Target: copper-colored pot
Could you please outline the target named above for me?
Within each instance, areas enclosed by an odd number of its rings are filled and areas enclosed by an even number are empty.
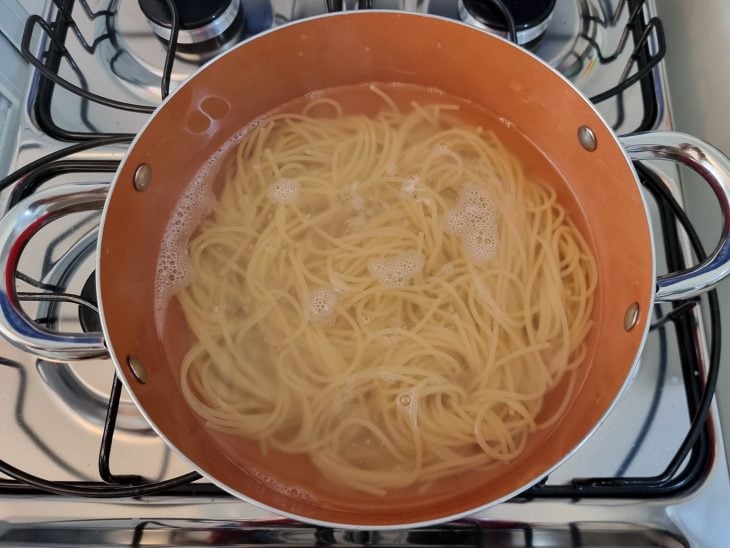
[[[683,298],[705,291],[728,273],[730,210],[730,163],[719,151],[691,137],[678,134],[647,134],[625,137],[621,143],[588,100],[563,77],[529,53],[505,41],[459,23],[430,16],[385,12],[356,12],[306,20],[254,37],[209,63],[164,101],[132,144],[111,188],[100,185],[74,185],[37,193],[11,211],[0,223],[0,261],[4,274],[0,298],[0,331],[15,344],[51,359],[64,360],[110,354],[128,391],[156,431],[202,474],[236,496],[300,520],[354,527],[390,527],[429,523],[458,517],[508,498],[539,480],[577,448],[604,418],[633,375],[646,334],[653,301]],[[315,500],[291,497],[250,471],[252,465],[287,486],[294,457],[274,454],[263,459],[255,443],[211,431],[187,404],[180,389],[179,364],[186,350],[174,338],[175,326],[185,330],[183,315],[173,305],[167,319],[172,337],[159,341],[154,324],[153,282],[162,236],[176,203],[193,176],[223,142],[255,118],[288,101],[314,90],[370,81],[415,83],[434,87],[475,102],[508,121],[544,154],[559,176],[549,178],[592,247],[598,264],[599,282],[587,357],[579,370],[577,388],[562,420],[554,428],[534,435],[527,449],[515,460],[484,473],[450,479],[447,487],[426,495],[406,491],[383,498],[340,491],[325,481],[305,486]],[[19,310],[14,283],[18,257],[27,240],[41,225],[66,212],[104,207],[98,248],[97,286],[104,334],[60,335],[43,330]],[[656,279],[650,221],[630,159],[669,158],[692,166],[713,186],[725,217],[725,235],[712,259],[694,270]],[[544,412],[549,413],[558,399],[548,396]]]

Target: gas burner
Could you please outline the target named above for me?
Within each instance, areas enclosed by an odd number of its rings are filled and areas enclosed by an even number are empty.
[[[598,64],[598,50],[603,47],[608,33],[614,32],[615,22],[605,23],[607,15],[600,0],[541,0],[537,1],[503,0],[507,9],[519,6],[519,12],[511,11],[515,20],[519,43],[528,48],[537,56],[560,72],[580,87],[586,84],[586,78]],[[439,16],[457,19],[488,32],[505,37],[507,33],[503,22],[502,13],[490,0],[429,0],[428,12]],[[491,13],[494,27],[490,28],[467,9],[471,9],[484,20]]]
[[[514,19],[517,43],[526,47],[531,47],[537,44],[545,33],[553,16],[556,0],[531,0],[527,2],[523,0],[503,0],[504,6],[510,13]],[[508,28],[503,13],[492,0],[458,0],[459,13],[463,21],[504,37],[508,35]]]
[[[136,3],[131,1],[109,0],[108,16],[96,19],[96,35],[111,34],[111,39],[100,42],[100,50],[102,58],[114,77],[144,102],[155,106],[160,100],[160,85],[170,32],[169,14],[164,0],[140,0]],[[243,38],[270,28],[273,23],[273,10],[269,0],[246,0],[244,11],[240,0],[220,2],[187,1],[175,0],[179,10],[181,26],[171,80],[171,89],[175,88],[206,61],[231,47]],[[230,18],[231,11],[235,15],[228,25],[221,22]],[[222,32],[215,37],[211,34],[216,28]],[[150,5],[157,5],[158,11],[149,10]],[[152,13],[154,19],[148,19],[147,13]],[[192,40],[205,38],[204,41],[192,42]],[[218,12],[217,18],[210,18]]]
[[[94,360],[69,363],[51,362],[40,358],[35,364],[39,375],[60,400],[81,419],[100,428],[104,425],[112,379],[114,375],[114,365],[107,360]],[[58,287],[67,293],[78,295],[96,305],[94,265],[98,230],[94,227],[88,231],[55,262],[42,281],[48,286]],[[78,306],[78,322],[66,307],[75,307],[53,301],[41,301],[38,306],[37,315],[46,319],[48,328],[65,332],[92,331],[102,331],[98,314],[84,306]],[[125,390],[121,397],[116,426],[123,431],[147,435],[152,432],[149,425],[139,413]]]
[[[586,84],[585,79],[597,65],[598,50],[604,46],[607,27],[598,24],[605,16],[599,3],[594,0],[561,0],[556,3],[548,26],[542,38],[532,49],[535,54],[570,79],[577,85]]]
[[[179,17],[179,33],[177,39],[177,51],[179,55],[209,56],[220,51],[222,46],[229,44],[242,36],[244,31],[243,9],[240,0],[208,0],[204,2],[195,0],[175,0]],[[169,42],[171,33],[171,15],[166,0],[138,0],[139,6],[153,32],[166,46]]]

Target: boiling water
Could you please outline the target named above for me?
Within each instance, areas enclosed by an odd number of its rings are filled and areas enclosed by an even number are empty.
[[[274,113],[300,113],[313,101],[336,99],[346,114],[373,115],[390,106],[368,84],[321,91],[298,99],[254,121],[226,141],[193,179],[175,209],[167,228],[159,258],[155,288],[156,327],[161,338],[165,340],[165,319],[175,295],[188,286],[195,275],[188,253],[188,242],[200,225],[216,209],[216,195],[223,186],[222,180],[235,164],[234,154],[240,143]],[[480,132],[493,131],[507,150],[518,158],[527,175],[559,189],[560,200],[572,211],[577,211],[569,190],[555,168],[505,116],[496,116],[475,104],[443,94],[439,90],[395,84],[379,84],[379,89],[386,91],[396,107],[406,113],[412,109],[412,101],[422,106],[437,104],[458,105],[458,110],[449,110],[448,115]],[[210,431],[220,451],[264,485],[277,486],[275,490],[307,501],[340,498],[343,487],[321,470],[313,468],[308,454],[285,455],[269,447],[262,439],[257,454],[250,453],[252,445],[239,445],[230,432],[220,434]],[[488,191],[475,181],[465,181],[458,190],[442,197],[448,206],[436,221],[445,237],[456,237],[460,243],[462,255],[476,267],[485,266],[500,250],[499,211]],[[427,269],[428,257],[415,247],[371,258],[367,263],[367,272],[381,289],[396,291],[410,287],[428,273],[435,272],[448,277],[454,270],[457,256]],[[353,295],[355,285],[347,272],[332,272],[323,280],[304,280],[308,287],[304,293],[292,293],[290,297],[299,303],[303,320],[324,329],[347,329],[335,323],[338,306]],[[342,180],[340,201],[334,207],[344,208],[346,220],[332,236],[358,233],[378,211],[386,210],[393,204],[385,203],[374,204],[360,180]],[[305,180],[282,176],[273,179],[265,188],[265,200],[275,207],[296,207],[306,211]],[[396,490],[392,502],[416,498],[425,491],[432,497],[447,497],[460,488],[474,487],[469,472]],[[346,457],[366,469],[383,460],[384,442],[371,432],[361,429],[357,435],[350,436]],[[385,353],[411,328],[417,319],[393,316],[383,325],[374,325],[366,309],[355,314],[355,321],[371,330],[381,329],[384,335],[370,344],[378,344]],[[417,173],[399,174],[397,163],[390,162],[383,170],[387,177],[403,176],[399,189],[408,200],[430,211],[436,207]],[[383,371],[380,376],[383,384],[397,390],[392,401],[417,425],[419,414],[419,394],[415,388],[397,388],[401,379],[395,367],[393,372]],[[334,414],[343,413],[362,396],[356,383],[345,382],[336,392],[332,405]],[[272,351],[255,328],[241,341],[249,359],[265,361]],[[209,321],[224,321],[232,304],[223,300],[211,307]],[[308,111],[309,116],[327,118],[333,116],[333,107],[325,101]],[[435,143],[433,154],[454,155],[446,143]],[[355,488],[351,493],[353,500],[367,500],[367,495]],[[528,443],[525,455],[535,448],[542,433]],[[235,402],[236,388],[232,381],[227,398]],[[189,348],[196,341],[192,340],[174,342]],[[254,298],[247,294],[242,297],[243,307]],[[464,387],[470,386],[467,376],[458,381]],[[306,214],[314,216],[324,213],[318,209]],[[264,252],[276,255],[282,250],[272,249]],[[325,250],[326,239],[315,235],[321,243]],[[271,271],[271,277],[275,278],[282,273]]]

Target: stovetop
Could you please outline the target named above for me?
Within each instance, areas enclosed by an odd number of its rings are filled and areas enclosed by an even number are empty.
[[[22,473],[0,477],[0,543],[34,545],[194,544],[465,545],[643,545],[680,546],[692,541],[707,545],[730,536],[730,527],[721,502],[730,498],[726,458],[714,405],[708,422],[692,420],[701,399],[710,359],[712,318],[706,302],[657,307],[637,377],[607,419],[574,456],[536,486],[516,498],[456,523],[405,532],[349,532],[297,524],[236,500],[201,480],[189,484],[191,471],[154,434],[115,379],[112,361],[101,359],[66,364],[39,359],[0,341],[0,459]],[[84,99],[36,73],[29,85],[12,165],[17,169],[63,146],[107,136],[136,133],[160,100],[160,81],[167,48],[152,33],[135,1],[55,0],[29,27],[27,49],[44,69],[88,92],[127,105],[123,110]],[[593,101],[618,134],[672,127],[661,56],[664,38],[651,1],[559,0],[544,37],[533,51],[570,78]],[[98,223],[98,215],[85,213],[54,222],[33,239],[21,258],[17,286],[27,313],[53,330],[76,331],[93,324],[95,314],[86,301],[93,298],[92,276]],[[41,166],[0,195],[3,211],[38,189],[70,182],[110,182],[126,147],[123,143],[90,149]],[[662,176],[650,170],[643,174],[654,225],[658,273],[681,268],[691,254],[661,188],[682,203],[675,169]],[[323,0],[244,0],[247,36],[286,22],[327,12]],[[403,9],[459,18],[458,0],[372,0],[375,9]],[[206,59],[177,58],[170,78],[174,89]],[[696,440],[684,447],[688,432],[696,432]],[[46,493],[49,488],[77,496]],[[173,479],[155,490],[147,486]]]

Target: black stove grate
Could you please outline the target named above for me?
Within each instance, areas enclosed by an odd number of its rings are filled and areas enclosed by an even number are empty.
[[[54,22],[48,22],[36,14],[28,18],[20,47],[24,58],[36,68],[40,77],[38,89],[33,106],[34,117],[44,133],[63,141],[85,141],[105,137],[127,135],[116,133],[103,133],[92,131],[72,131],[59,126],[53,118],[51,107],[55,86],[59,86],[89,101],[112,108],[136,113],[153,113],[155,106],[123,102],[94,93],[65,44],[70,30],[85,51],[92,55],[102,41],[113,39],[107,20],[115,15],[114,11],[106,10],[93,11],[85,0],[53,0],[57,10]],[[621,0],[612,14],[604,19],[587,15],[590,20],[603,27],[615,25],[625,9],[630,9],[627,23],[613,52],[606,53],[592,37],[583,35],[596,52],[599,63],[606,64],[615,61],[633,39],[633,50],[616,85],[590,98],[596,104],[613,98],[617,101],[618,119],[614,127],[620,126],[624,119],[623,92],[639,83],[644,109],[644,118],[636,131],[650,130],[656,119],[658,108],[653,90],[653,69],[664,57],[666,49],[663,27],[659,18],[653,17],[647,20],[644,8],[645,0]],[[92,20],[102,17],[107,18],[106,32],[94,38],[84,37],[74,19],[73,13],[76,2],[80,5],[84,16]],[[176,43],[172,41],[166,55],[160,93],[163,98],[168,94]],[[30,48],[36,29],[47,37],[47,48],[37,57]],[[65,58],[81,84],[73,84],[59,75],[60,64]],[[342,9],[341,4],[327,2],[329,11]],[[176,13],[174,0],[165,0],[172,13]],[[179,26],[173,18],[172,35],[176,37]],[[361,7],[367,8],[367,2],[360,2]]]
[[[72,15],[74,3],[78,1],[87,17],[92,20],[101,17],[107,18],[115,14],[107,9],[95,12],[89,7],[86,0],[53,0],[58,12],[53,23],[48,22],[38,15],[32,15],[27,20],[20,47],[24,59],[34,66],[41,77],[38,91],[34,105],[34,113],[39,126],[49,135],[60,140],[69,141],[83,141],[104,137],[121,136],[127,134],[87,132],[75,132],[64,129],[56,124],[51,113],[51,105],[55,84],[85,99],[108,107],[131,112],[151,113],[155,110],[154,106],[121,102],[90,91],[88,82],[71,54],[65,45],[69,30],[72,30],[82,48],[88,53],[94,54],[101,41],[112,39],[109,31],[95,38],[90,42],[84,37]],[[161,82],[161,95],[163,99],[169,94],[170,81],[177,43],[177,36],[180,29],[178,13],[174,0],[164,0],[172,15],[172,25],[170,45],[167,50]],[[40,30],[48,39],[48,48],[44,55],[45,62],[32,53],[31,44],[36,28]],[[65,57],[72,69],[79,79],[81,85],[73,84],[59,75],[60,64]],[[80,114],[85,117],[85,111]]]
[[[700,482],[711,461],[712,433],[707,417],[716,385],[720,358],[720,320],[718,299],[715,290],[705,296],[709,307],[710,357],[706,378],[692,332],[696,300],[675,303],[673,309],[651,326],[658,331],[662,356],[666,356],[666,323],[673,323],[677,333],[690,425],[687,435],[664,471],[654,477],[620,477],[634,456],[630,453],[615,477],[576,478],[564,485],[547,485],[547,478],[515,498],[522,501],[540,498],[637,498],[661,497],[691,490]],[[11,204],[15,203],[58,175],[69,171],[111,173],[116,170],[117,162],[70,161],[63,158],[73,153],[103,145],[130,142],[134,135],[70,132],[56,125],[51,116],[50,105],[55,85],[60,85],[88,99],[111,107],[138,112],[153,112],[153,107],[123,103],[95,95],[88,90],[63,81],[57,73],[64,56],[73,68],[75,64],[64,45],[69,29],[91,53],[106,34],[89,42],[82,36],[71,14],[75,1],[81,5],[86,16],[92,18],[110,15],[107,11],[93,12],[84,0],[54,0],[58,10],[53,24],[37,16],[29,17],[23,39],[23,53],[42,75],[33,111],[41,128],[52,137],[76,143],[24,167],[0,181],[0,191],[12,187]],[[1,460],[0,471],[13,479],[0,481],[0,495],[53,493],[60,495],[100,498],[132,497],[156,494],[187,496],[230,496],[212,484],[197,482],[202,477],[194,472],[160,482],[150,483],[138,476],[116,476],[109,468],[122,383],[115,376],[107,408],[106,421],[100,445],[98,470],[100,481],[58,482],[34,476]],[[654,93],[654,68],[664,55],[665,47],[661,22],[656,18],[645,20],[643,0],[620,1],[610,21],[596,21],[604,26],[616,21],[625,5],[631,10],[628,23],[616,51],[607,55],[598,50],[600,63],[613,61],[633,36],[635,47],[618,84],[593,98],[596,102],[616,98],[622,120],[622,93],[637,82],[642,92],[644,115],[639,130],[648,130],[655,126],[659,110]],[[696,233],[669,190],[654,175],[637,164],[639,176],[659,207],[669,269],[675,271],[684,269],[678,222],[689,236],[696,255],[701,259],[705,256]],[[78,296],[59,294],[39,283],[34,285],[39,291],[28,292],[22,298],[37,300],[68,300],[86,307],[95,307]],[[49,36],[48,48],[42,61],[31,53],[29,46],[36,27]],[[657,409],[653,402],[638,437],[645,435]],[[23,369],[13,362],[0,358],[0,364],[17,369],[22,379]],[[22,410],[23,398],[18,399],[16,412]],[[168,59],[172,59],[175,51],[168,51]],[[649,46],[653,39],[656,52]],[[637,71],[629,75],[635,64]]]

